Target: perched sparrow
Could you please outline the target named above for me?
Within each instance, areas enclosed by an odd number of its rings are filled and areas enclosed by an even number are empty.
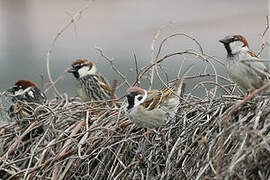
[[[72,66],[68,71],[68,72],[73,73],[74,76],[78,81],[79,82],[76,88],[77,92],[80,97],[84,102],[89,101],[110,100],[115,98],[112,92],[112,90],[109,84],[105,78],[97,72],[97,70],[96,66],[93,61],[85,59],[77,59],[72,65]]]
[[[185,74],[190,71],[191,67],[189,67],[180,77],[177,81],[174,88],[168,89],[147,91],[141,88],[137,87],[131,87],[127,89],[127,104],[125,108],[125,113],[133,123],[140,127],[147,128],[151,129],[159,127],[165,123],[165,120],[169,114],[175,114],[175,113],[180,102],[179,99]]]
[[[263,62],[261,62],[255,54],[249,48],[247,40],[243,36],[239,35],[235,35],[231,36],[227,36],[223,39],[219,40],[219,42],[223,43],[227,51],[227,55],[226,68],[229,75],[231,79],[241,87],[248,91],[260,88],[263,85],[268,81],[269,77],[269,71],[266,67]]]
[[[14,117],[16,115],[20,118],[32,116],[33,111],[37,106],[41,104],[45,104],[47,99],[45,95],[38,87],[34,82],[27,80],[20,80],[16,82],[14,86],[7,90],[7,91],[12,97],[12,102],[15,103],[11,105],[8,112],[10,117]]]

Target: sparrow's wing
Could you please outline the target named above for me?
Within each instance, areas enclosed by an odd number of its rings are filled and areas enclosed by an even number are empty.
[[[246,89],[254,88],[256,89],[261,87],[265,82],[265,81],[269,79],[269,71],[263,63],[257,60],[253,60],[255,59],[251,60],[242,60],[238,62],[241,64],[242,64],[240,69],[239,67],[238,71],[239,73],[243,73],[242,75],[238,77],[234,76],[234,78],[240,85],[241,86]]]
[[[171,97],[168,96],[172,95],[173,90],[171,89],[165,89],[161,91],[155,90],[151,92],[148,93],[151,94],[147,96],[147,98],[143,104],[143,105],[147,110],[151,111],[155,109],[158,109],[159,107],[165,105],[163,104],[167,104],[167,100]]]
[[[97,74],[97,78],[100,84],[100,85],[108,95],[112,96],[112,90],[108,82],[101,74]]]
[[[187,74],[191,69],[191,64],[179,77],[179,78],[176,82],[175,87],[169,88],[164,89],[159,91],[160,90],[154,90],[148,91],[147,97],[144,103],[143,104],[144,107],[150,111],[154,109],[159,108],[160,104],[161,106],[163,105],[167,106],[167,105],[169,102],[168,101],[171,97],[180,96],[181,91],[184,78],[185,78],[185,74]]]
[[[259,60],[259,58],[253,51],[249,50],[246,52],[251,56],[255,58],[253,59]]]
[[[269,79],[270,75],[270,71],[269,70],[265,65],[264,63],[258,61],[258,59],[251,59],[247,60],[242,60],[241,62],[247,66],[248,66],[248,68],[252,69],[254,72],[255,73],[263,79]]]
[[[152,109],[158,108],[159,105],[162,98],[162,92],[158,90],[152,90],[147,92],[147,97],[143,104],[142,103],[143,107],[144,107],[148,110],[151,111],[149,110],[154,110]]]

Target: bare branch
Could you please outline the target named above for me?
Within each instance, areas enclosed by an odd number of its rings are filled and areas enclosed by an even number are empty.
[[[50,68],[50,56],[54,46],[55,46],[56,42],[61,35],[73,24],[77,21],[79,21],[83,12],[88,9],[89,5],[89,3],[81,9],[70,18],[72,19],[59,30],[56,35],[53,39],[52,43],[50,44],[48,48],[46,62],[48,78],[50,82],[52,87],[53,87],[54,91],[58,97],[61,97],[61,95],[55,86],[55,85],[52,78]]]
[[[259,57],[263,51],[265,47],[264,37],[268,31],[269,29],[269,16],[266,16],[266,27],[262,34],[260,34],[261,43],[261,47],[258,52],[257,55]]]
[[[97,47],[95,49],[99,52],[102,57],[110,63],[111,67],[122,79],[129,88],[131,86],[126,77],[126,76],[121,73],[116,67],[113,63],[113,60],[104,54],[102,49]]]

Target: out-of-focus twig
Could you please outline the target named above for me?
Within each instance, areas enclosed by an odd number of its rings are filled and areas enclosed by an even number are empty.
[[[163,25],[162,28],[161,26],[155,34],[152,41],[151,48],[151,64],[154,64],[155,58],[155,54],[154,47],[155,43],[159,36],[162,29],[163,27],[164,29]],[[152,68],[150,76],[149,87],[148,91],[149,90],[151,90],[154,78],[155,71],[156,67],[156,63]]]
[[[262,34],[260,34],[261,44],[261,46],[257,54],[258,58],[260,56],[263,51],[265,47],[265,45],[264,38],[269,29],[269,18],[270,16],[266,16],[266,27]]]

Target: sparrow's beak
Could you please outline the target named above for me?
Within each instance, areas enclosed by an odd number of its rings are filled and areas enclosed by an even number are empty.
[[[10,88],[5,91],[5,95],[13,95],[15,92],[14,87],[12,87]]]
[[[227,39],[223,38],[225,39],[221,39],[218,41],[224,44],[228,44],[229,43],[229,39]]]
[[[76,72],[76,69],[73,67],[72,67],[66,71],[69,73],[73,73]]]

